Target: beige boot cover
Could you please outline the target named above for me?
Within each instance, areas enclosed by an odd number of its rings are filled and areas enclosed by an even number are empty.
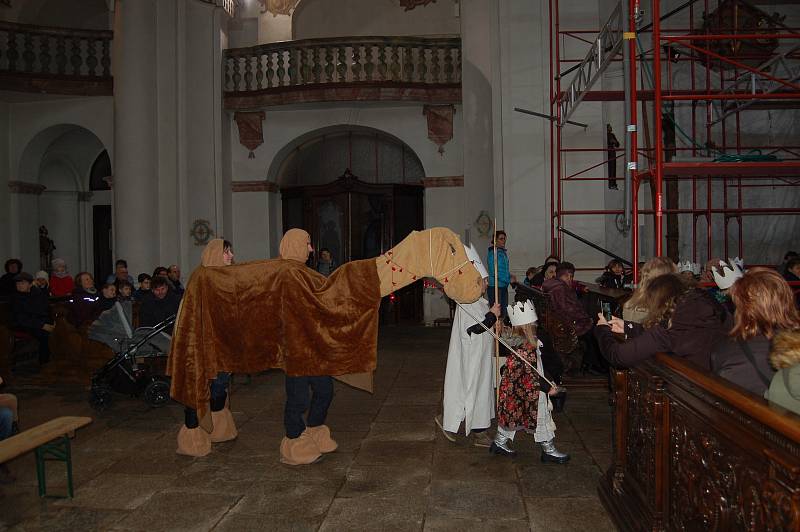
[[[179,454],[196,457],[200,457],[208,455],[211,450],[211,440],[209,435],[206,431],[199,427],[191,429],[183,425],[179,431],[177,438],[178,447],[176,452]]]
[[[311,437],[315,442],[321,453],[329,453],[335,451],[338,447],[336,441],[332,439],[329,427],[325,425],[321,425],[316,427],[307,427],[305,432],[309,433]]]
[[[292,439],[284,437],[280,446],[280,462],[290,465],[302,465],[311,464],[320,459],[322,455],[314,440],[306,429],[298,438]]]
[[[211,411],[211,417],[213,424],[213,429],[210,434],[210,441],[213,443],[226,442],[234,439],[239,435],[230,409],[226,406],[222,410],[215,412]]]

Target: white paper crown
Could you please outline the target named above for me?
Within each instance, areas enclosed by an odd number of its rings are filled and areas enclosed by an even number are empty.
[[[690,272],[695,275],[699,275],[701,271],[701,266],[699,263],[695,263],[688,260],[678,263],[678,268],[679,272]]]
[[[712,269],[715,282],[720,289],[724,290],[729,288],[739,279],[743,276],[743,270],[735,263],[728,264],[720,260],[719,263],[719,268]],[[717,270],[721,271],[719,274]]]
[[[729,265],[730,264],[735,265],[739,267],[740,270],[744,271],[744,260],[738,256],[733,258],[728,258]]]
[[[520,326],[536,322],[538,319],[535,309],[529,300],[524,302],[516,302],[516,303],[507,307],[507,312],[511,322],[512,326]]]
[[[480,258],[480,256],[477,251],[471,243],[468,248],[465,244],[464,246],[468,260],[473,263],[473,264],[483,279],[484,278],[488,278],[489,276],[487,271]]]

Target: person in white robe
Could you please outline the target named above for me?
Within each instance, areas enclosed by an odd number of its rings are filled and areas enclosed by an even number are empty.
[[[487,300],[482,297],[475,302],[458,306],[454,317],[449,347],[444,386],[443,414],[436,416],[435,421],[447,439],[454,442],[460,426],[464,424],[465,436],[472,434],[474,446],[490,447],[492,440],[486,431],[490,426],[495,410],[493,384],[493,338],[476,319],[483,319],[483,325],[489,328],[493,327],[500,315],[500,308],[498,303],[490,308]],[[486,290],[488,274],[479,257],[476,250],[467,248],[467,255],[483,277],[484,295]]]

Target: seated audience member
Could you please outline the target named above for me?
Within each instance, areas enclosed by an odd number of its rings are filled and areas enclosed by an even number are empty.
[[[671,273],[658,276],[649,283],[644,299],[648,309],[647,316],[641,325],[614,317],[609,324],[600,313],[594,332],[603,355],[609,362],[617,366],[630,367],[651,357],[660,352],[666,352],[689,360],[706,370],[710,370],[710,354],[715,346],[726,339],[731,324],[726,310],[705,291],[689,287],[679,274]],[[621,343],[616,340],[612,333],[626,334],[627,339]]]
[[[647,295],[650,282],[659,276],[670,273],[676,273],[677,269],[675,264],[669,257],[654,257],[641,266],[639,284],[630,297],[623,305],[623,320],[636,323],[640,323],[647,317],[648,313]]]
[[[17,399],[13,394],[0,393],[0,441],[4,440],[12,435],[14,431],[14,426],[16,419],[16,411]],[[13,483],[16,479],[5,464],[0,464],[0,484],[8,484]],[[0,376],[0,386],[4,382]]]
[[[12,316],[12,324],[15,329],[29,334],[37,339],[39,344],[39,361],[41,365],[48,362],[50,357],[49,342],[49,335],[54,329],[53,321],[50,316],[48,293],[33,285],[33,278],[27,272],[21,272],[15,276],[15,282],[16,292],[12,298],[11,310]]]
[[[5,270],[4,276],[0,277],[0,298],[10,299],[16,292],[14,277],[22,271],[22,262],[17,259],[10,259],[5,262],[4,268]]]
[[[175,264],[169,266],[167,276],[172,285],[172,287],[177,294],[182,297],[185,290],[180,281],[181,271],[179,267]]]
[[[794,259],[800,258],[800,256],[797,252],[793,251],[789,251],[784,255],[783,262],[777,268],[782,275],[786,275],[788,262]]]
[[[558,265],[555,278],[546,280],[542,287],[543,291],[548,294],[551,300],[554,312],[567,323],[573,325],[576,335],[583,346],[583,370],[595,374],[601,374],[607,371],[604,361],[599,357],[595,340],[590,334],[592,327],[592,320],[578,299],[576,292],[573,286],[575,266],[569,262],[564,262]]]
[[[53,297],[63,297],[71,294],[75,286],[73,278],[68,272],[64,259],[57,258],[52,260],[51,264],[52,268],[52,273],[50,277],[50,292]]]
[[[747,272],[731,286],[730,293],[732,301],[736,308],[733,328],[727,341],[717,346],[712,354],[712,371],[724,378],[733,382],[759,396],[763,396],[769,386],[774,373],[768,359],[771,340],[775,334],[783,330],[793,330],[800,329],[800,314],[794,306],[792,290],[776,271],[764,268],[753,268]]]
[[[608,264],[603,274],[597,279],[597,283],[602,287],[607,288],[616,288],[620,289],[624,288],[625,282],[624,266],[622,262],[617,259],[613,259]]]
[[[784,277],[787,282],[800,282],[800,258],[794,258],[789,260],[786,264],[785,270]]]
[[[118,259],[115,263],[115,273],[107,277],[106,283],[111,283],[116,284],[121,281],[126,281],[133,285],[134,279],[128,272],[128,268],[127,261],[123,259]]]
[[[716,267],[718,267],[721,260],[720,258],[712,258],[705,263],[703,270],[700,277],[700,283],[715,283],[714,279],[713,272]]]
[[[708,292],[732,315],[735,311],[735,305],[732,303],[730,295],[730,288],[743,274],[743,270],[737,265],[733,263],[727,264],[722,262],[717,266],[711,268],[713,278],[716,286],[708,289]]]
[[[34,276],[34,285],[42,291],[49,295],[50,295],[49,282],[49,276],[46,271],[40,269]]]
[[[177,313],[180,302],[180,298],[173,292],[169,288],[166,277],[158,276],[152,280],[151,294],[143,299],[139,312],[139,322],[140,326],[155,326],[169,317]],[[171,326],[167,333],[171,334]]]
[[[524,281],[523,279],[523,284],[528,287],[534,286],[531,283],[535,276],[539,272],[539,268],[531,267],[526,270],[526,275]]]
[[[158,277],[164,277],[167,281],[167,285],[169,290],[174,292],[175,288],[172,282],[169,278],[168,273],[168,269],[162,266],[158,266],[154,271],[152,277],[153,280]]]
[[[97,302],[93,317],[95,318],[103,312],[113,307],[117,300],[117,286],[113,283],[105,283],[101,289],[100,297]]]
[[[122,302],[127,301],[133,301],[133,286],[129,283],[127,281],[119,282],[119,287],[117,293],[117,300]]]
[[[775,334],[770,352],[770,362],[777,371],[773,377],[768,391],[765,396],[768,400],[800,415],[800,330],[785,330]]]
[[[138,277],[139,288],[134,291],[133,296],[134,301],[142,301],[144,297],[150,294],[152,277],[148,274],[144,273],[140,273]]]
[[[530,286],[537,287],[542,287],[545,281],[549,279],[553,279],[556,277],[556,273],[559,263],[557,262],[553,262],[551,257],[547,257],[550,262],[546,261],[539,271],[534,275],[530,282]]]
[[[329,249],[323,247],[320,251],[319,259],[316,270],[323,275],[328,276],[333,273],[337,266],[335,262]]]
[[[95,286],[94,279],[89,272],[81,272],[75,276],[75,287],[72,294],[70,309],[68,319],[76,328],[80,328],[84,324],[93,320],[95,316],[96,308],[96,304],[100,296]]]

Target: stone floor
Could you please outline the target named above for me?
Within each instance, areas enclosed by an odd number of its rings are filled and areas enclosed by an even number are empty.
[[[95,423],[77,433],[73,446],[76,491],[74,499],[42,500],[37,496],[34,458],[31,453],[9,464],[19,480],[11,486],[0,486],[0,530],[197,530],[232,531],[261,530],[493,530],[599,531],[615,530],[599,501],[596,490],[598,478],[611,461],[611,415],[605,390],[570,390],[565,412],[556,415],[558,447],[572,454],[569,465],[540,464],[538,449],[527,434],[515,442],[519,455],[514,459],[492,456],[462,437],[454,444],[444,439],[432,420],[440,409],[449,330],[417,327],[385,327],[381,334],[374,396],[338,384],[328,420],[340,449],[312,466],[292,467],[278,463],[278,446],[282,436],[283,378],[279,371],[256,376],[247,385],[237,378],[231,401],[240,432],[237,441],[216,445],[209,456],[197,459],[175,455],[175,436],[183,411],[176,403],[153,411],[140,400],[119,396],[111,408],[98,416],[89,409],[84,390],[22,386],[12,390],[19,394],[23,428],[60,415],[91,415]],[[63,470],[53,465],[48,471],[50,489],[64,492]]]

